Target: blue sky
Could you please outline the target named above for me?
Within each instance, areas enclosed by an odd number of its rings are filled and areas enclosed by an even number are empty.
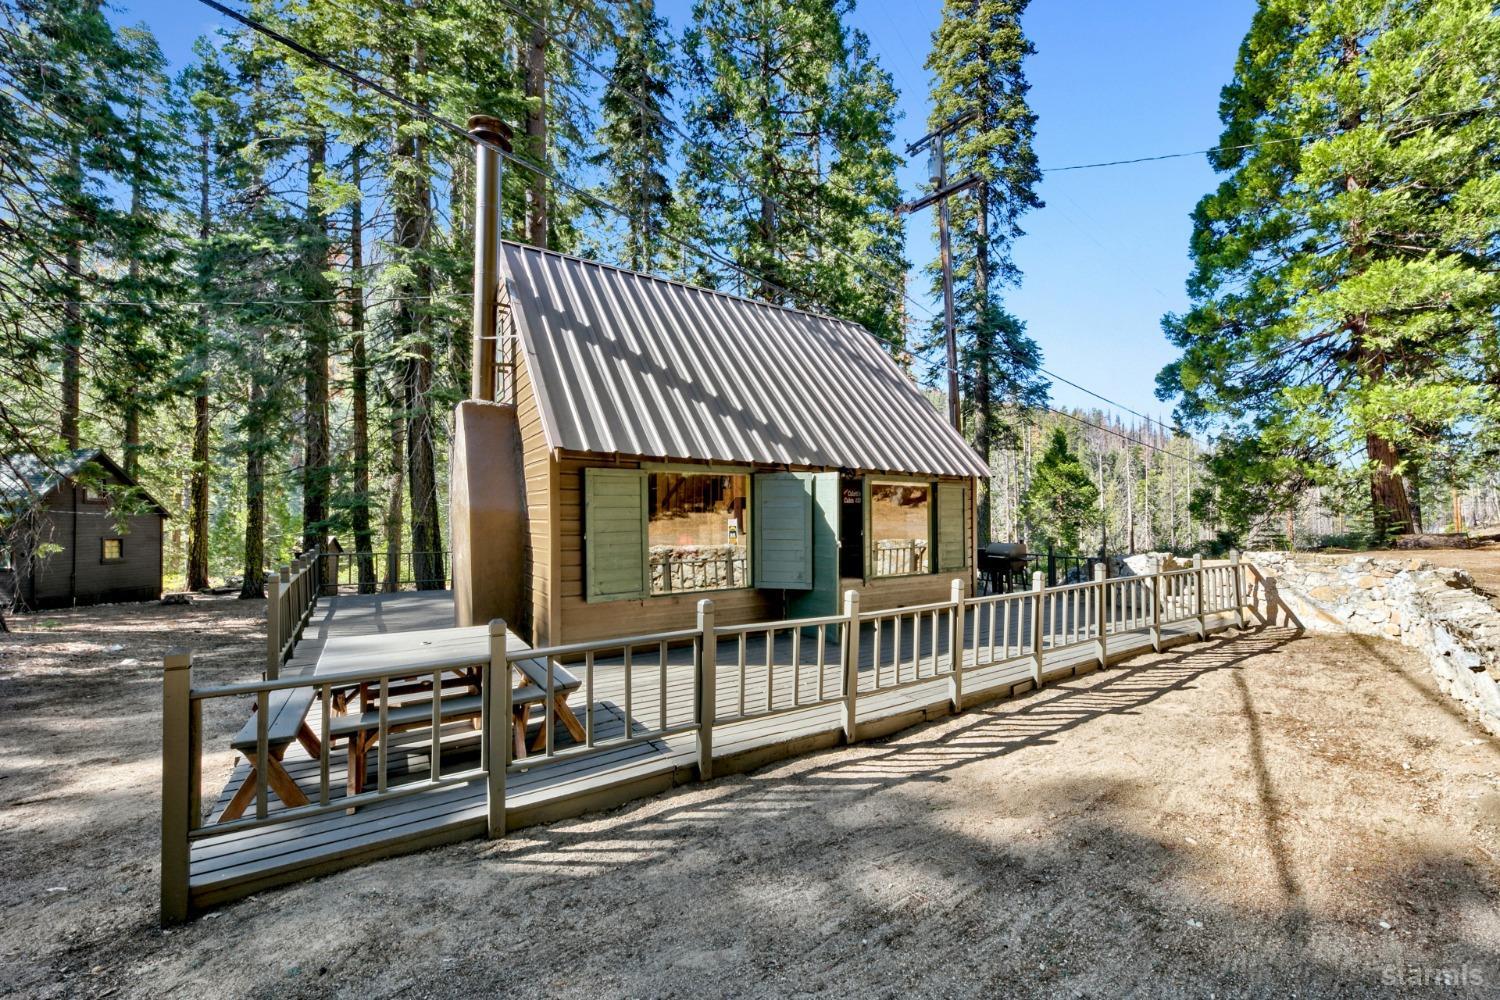
[[[1009,308],[1026,322],[1051,371],[1140,411],[1165,417],[1170,407],[1153,398],[1154,374],[1175,355],[1158,328],[1162,313],[1184,309],[1190,211],[1198,198],[1218,182],[1203,156],[1194,156],[1145,164],[1046,174],[1040,193],[1047,207],[1025,218],[1026,235],[1014,250],[1025,281],[1007,294]],[[1032,107],[1038,115],[1037,150],[1043,169],[1206,148],[1218,141],[1217,100],[1255,5],[1248,0],[1036,0],[1023,23],[1039,52],[1028,64]],[[936,0],[859,0],[851,22],[870,36],[875,54],[896,78],[905,115],[897,130],[901,147],[926,131],[928,74],[922,67],[942,5]],[[193,38],[218,26],[222,19],[192,0],[116,0],[117,20],[147,22],[175,65],[187,60]],[[908,226],[908,255],[918,269],[936,255],[929,212]],[[1095,407],[1097,400],[1060,383],[1052,389],[1055,403]],[[658,0],[659,11],[680,29],[692,0]],[[903,173],[907,190],[914,193],[925,179],[925,156]]]

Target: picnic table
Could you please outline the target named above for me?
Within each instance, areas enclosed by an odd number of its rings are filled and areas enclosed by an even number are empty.
[[[483,714],[481,672],[490,657],[490,637],[487,625],[335,638],[326,642],[314,671],[314,677],[324,677],[365,668],[374,662],[401,672],[404,680],[387,686],[386,733],[393,733],[432,726],[433,673],[441,673],[441,723],[470,721],[477,729]],[[362,792],[367,778],[367,754],[378,742],[380,731],[380,686],[378,680],[355,684],[351,693],[354,704],[331,721],[329,739],[348,741],[348,794]],[[520,683],[512,690],[516,758],[527,756],[526,736],[534,707],[546,705],[548,668],[542,659],[525,659],[512,662]],[[574,739],[585,740],[585,730],[566,701],[583,683],[562,665],[553,664],[553,711]],[[506,638],[508,653],[524,652],[531,647],[510,631]],[[530,749],[537,750],[545,744],[545,731],[539,731]]]
[[[482,670],[490,658],[490,637],[487,625],[330,638],[325,644],[305,687],[272,692],[268,727],[268,785],[285,806],[307,805],[308,799],[280,763],[291,743],[299,742],[312,757],[320,754],[319,741],[305,721],[319,688],[330,678],[375,667],[400,672],[387,683],[386,734],[432,726],[433,674],[439,674],[441,724],[469,721],[477,730],[483,713]],[[321,734],[331,748],[343,741],[348,747],[347,794],[361,793],[367,781],[367,755],[381,737],[379,680],[334,684],[330,692],[332,714],[328,733]],[[517,684],[512,691],[516,759],[528,754],[526,739],[532,712],[547,701],[547,666],[542,658],[513,661]],[[257,722],[253,714],[231,743],[251,767],[219,821],[226,822],[240,817],[255,795]],[[583,682],[560,664],[553,664],[553,711],[574,739],[583,743],[587,734],[567,701]],[[518,635],[507,633],[507,650],[513,654],[531,648]],[[545,722],[530,746],[532,752],[545,746]]]

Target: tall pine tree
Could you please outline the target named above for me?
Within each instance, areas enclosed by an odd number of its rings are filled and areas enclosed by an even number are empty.
[[[1002,288],[1020,280],[1010,248],[1022,234],[1020,220],[1025,212],[1043,206],[1034,190],[1041,177],[1033,145],[1036,118],[1028,105],[1023,61],[1035,51],[1019,24],[1028,0],[946,0],[927,65],[934,77],[930,127],[951,130],[946,141],[947,175],[954,179],[974,174],[981,183],[975,188],[950,200],[955,307],[961,387],[975,448],[989,465],[995,445],[1009,443],[997,416],[1004,407],[1030,407],[1045,401],[1045,385],[1038,376],[1041,354],[1021,322],[1003,308]],[[981,481],[977,503],[978,536],[989,540],[993,529],[989,479]]]
[[[1352,466],[1366,482],[1367,511],[1379,537],[1415,524],[1405,477],[1456,430],[1476,441],[1500,410],[1495,311],[1500,299],[1500,117],[1495,113],[1500,91],[1500,20],[1488,0],[1427,0],[1423,2],[1262,0],[1221,98],[1222,138],[1210,161],[1226,178],[1196,206],[1192,243],[1191,310],[1164,319],[1165,332],[1184,354],[1158,377],[1158,395],[1178,399],[1180,416],[1199,425],[1222,421],[1235,439],[1215,462],[1215,501],[1232,525],[1243,530],[1257,511],[1288,508],[1303,485],[1344,480]]]
[[[663,250],[663,235],[672,201],[671,183],[666,175],[672,144],[668,115],[673,68],[666,22],[656,15],[654,0],[628,0],[615,47],[615,59],[602,98],[603,125],[598,136],[600,150],[592,159],[608,179],[603,190],[607,199],[624,210],[624,261],[631,269],[646,271],[656,269]]]

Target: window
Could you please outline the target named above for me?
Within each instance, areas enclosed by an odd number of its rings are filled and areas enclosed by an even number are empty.
[[[930,572],[931,485],[927,484],[872,482],[870,486],[870,526],[873,567],[872,577],[888,577]]]
[[[123,559],[123,541],[118,538],[106,538],[101,540],[101,562],[115,562]]]
[[[751,582],[747,574],[747,505],[750,477],[740,474],[653,472],[648,475],[647,536],[651,595],[745,587]]]

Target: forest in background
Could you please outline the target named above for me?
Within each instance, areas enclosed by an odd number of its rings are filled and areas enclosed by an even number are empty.
[[[446,562],[446,421],[468,384],[472,147],[450,124],[484,112],[512,124],[517,158],[504,172],[501,213],[506,237],[862,322],[925,387],[941,384],[940,326],[913,302],[902,244],[894,82],[849,20],[849,1],[698,3],[678,34],[644,0],[262,0],[235,7],[286,41],[240,24],[200,40],[190,65],[171,71],[147,27],[115,25],[99,0],[0,0],[0,228],[0,454],[55,456],[80,445],[107,449],[172,513],[166,538],[169,587],[239,576],[257,594],[262,571],[316,538],[337,535],[346,551],[403,552],[404,573],[429,577]],[[1226,148],[1210,155],[1229,178],[1195,215],[1193,310],[1164,324],[1185,355],[1161,380],[1183,426],[1050,407],[1041,353],[1003,297],[1021,278],[1010,253],[1027,212],[1041,209],[1020,0],[947,0],[929,55],[931,128],[962,120],[948,138],[949,176],[977,176],[973,193],[952,203],[963,431],[995,472],[980,497],[981,537],[1033,539],[1024,501],[1049,434],[1061,427],[1099,493],[1087,534],[1111,549],[1190,549],[1213,542],[1380,534],[1389,524],[1390,481],[1400,481],[1410,527],[1445,528],[1459,509],[1472,521],[1496,516],[1495,180],[1494,17],[1470,0],[1413,5],[1338,4],[1341,21],[1258,14],[1225,100]],[[1461,37],[1446,65],[1452,89],[1401,112],[1401,91],[1348,90],[1371,66],[1423,58]],[[1400,298],[1390,310],[1293,293],[1318,270],[1379,279],[1365,294]],[[1315,123],[1285,102],[1315,83],[1331,94]],[[1412,206],[1400,178],[1417,172],[1442,203]],[[1318,216],[1318,191],[1329,188],[1364,215]],[[1432,177],[1453,135],[1469,150],[1458,171]],[[1352,40],[1352,54],[1331,74],[1311,57]],[[1299,268],[1266,269],[1299,233]],[[1387,188],[1405,214],[1367,210]],[[1360,154],[1376,166],[1356,179],[1346,164]],[[1280,51],[1277,77],[1253,56]],[[1395,154],[1417,146],[1434,151],[1409,164]],[[1263,232],[1257,208],[1287,223]]]

